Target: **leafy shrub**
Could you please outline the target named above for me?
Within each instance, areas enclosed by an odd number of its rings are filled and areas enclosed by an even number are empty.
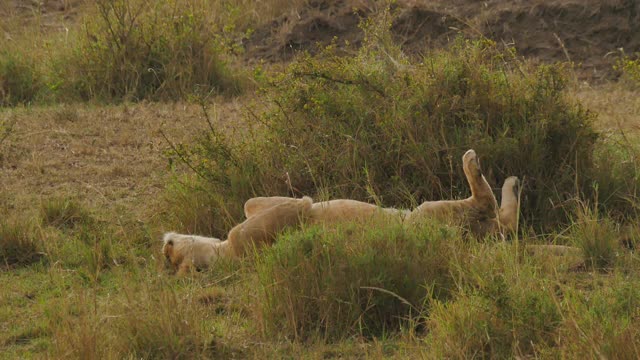
[[[265,98],[274,105],[265,112],[249,118],[254,124],[254,137],[250,132],[231,141],[226,137],[208,136],[199,144],[190,149],[194,166],[210,182],[209,191],[233,202],[242,203],[254,192],[264,195],[288,194],[373,200],[389,206],[408,207],[426,200],[468,196],[469,192],[459,159],[467,149],[473,148],[480,154],[486,172],[493,175],[495,186],[499,186],[507,176],[516,175],[526,179],[522,202],[523,217],[534,224],[550,225],[566,218],[558,205],[580,193],[591,196],[593,155],[597,134],[592,127],[592,116],[580,106],[565,99],[563,67],[546,65],[533,68],[523,63],[510,51],[502,51],[493,42],[457,40],[448,50],[431,52],[419,63],[404,58],[397,47],[384,41],[384,31],[372,22],[367,29],[367,40],[356,57],[340,57],[330,48],[318,57],[302,56],[292,63],[285,72],[276,76],[265,90]],[[231,184],[245,186],[239,193]]]
[[[13,266],[17,265],[22,266],[30,264],[39,260],[42,255],[42,245],[36,235],[33,226],[29,223],[12,220],[5,218],[0,221],[0,266],[4,265]]]
[[[181,232],[192,234],[199,234],[217,236],[221,236],[226,230],[234,225],[228,221],[228,212],[239,214],[243,211],[242,202],[231,203],[217,194],[213,194],[196,181],[190,180],[183,181],[174,181],[169,184],[166,195],[166,223],[171,225],[171,229]],[[231,197],[231,193],[226,195]]]
[[[387,332],[396,330],[422,314],[425,305],[431,298],[446,299],[453,284],[449,274],[449,262],[453,253],[463,248],[457,246],[460,234],[450,228],[434,223],[419,229],[408,230],[394,224],[373,227],[351,224],[332,229],[313,227],[279,237],[275,246],[267,251],[258,261],[256,266],[261,285],[257,299],[260,327],[267,333],[294,337],[298,339],[319,338],[330,340],[341,339],[354,334],[366,336],[379,336]]]
[[[232,76],[222,56],[222,47],[217,24],[209,22],[207,3],[178,0],[155,2],[140,0],[101,0],[96,3],[96,13],[85,22],[85,36],[81,39],[70,67],[72,82],[68,85],[83,98],[88,99],[96,97],[104,100],[141,99],[181,99],[194,92],[207,93],[211,91],[234,93],[239,90],[236,78]]]
[[[618,60],[614,66],[614,69],[622,73],[623,77],[629,80],[636,85],[640,85],[640,53],[636,53],[634,57],[624,56]]]
[[[0,50],[0,106],[14,106],[20,104],[27,104],[33,102],[40,94],[44,88],[44,84],[42,76],[36,65],[35,59],[31,58],[24,52],[14,50]]]

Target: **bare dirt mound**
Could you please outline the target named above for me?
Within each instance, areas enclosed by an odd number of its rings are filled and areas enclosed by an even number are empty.
[[[296,16],[284,15],[269,24],[257,30],[246,46],[250,58],[257,58],[269,61],[288,61],[300,51],[307,51],[313,54],[323,47],[333,42],[341,49],[348,52],[356,49],[360,46],[364,36],[363,31],[359,26],[360,22],[370,16],[376,11],[373,2],[351,1],[344,0],[336,1],[317,0],[309,2]],[[465,25],[454,18],[420,6],[404,5],[394,7],[396,18],[392,26],[392,32],[408,53],[417,53],[429,48],[443,46],[451,39],[455,37],[458,30]]]
[[[246,43],[247,52],[249,59],[260,59],[272,62],[289,61],[298,51],[308,51],[314,54],[318,49],[318,45],[325,46],[331,43],[334,38],[338,39],[341,47],[346,48],[359,45],[362,41],[363,33],[358,27],[361,18],[368,17],[370,10],[351,6],[350,1],[316,1],[312,0],[296,14],[285,14],[263,27],[256,29],[254,36]]]
[[[516,47],[521,55],[542,61],[549,62],[570,60],[581,65],[581,73],[587,77],[600,78],[612,76],[611,65],[622,52],[629,54],[640,51],[640,2],[633,0],[598,1],[594,0],[561,0],[515,1],[438,0],[434,1],[399,1],[393,10],[396,16],[391,29],[407,54],[418,55],[445,45],[461,33],[469,37],[486,37],[507,45]],[[249,58],[270,61],[288,61],[299,51],[315,52],[333,41],[345,51],[351,51],[361,44],[363,34],[358,25],[361,20],[371,15],[379,5],[372,1],[344,0],[334,1],[312,0],[294,16],[284,15],[266,26],[258,29],[246,45]]]
[[[640,2],[632,0],[594,1],[563,1],[534,2],[530,4],[496,7],[494,15],[484,23],[483,30],[484,35],[496,40],[513,42],[522,55],[548,61],[569,60],[582,64],[582,68],[594,77],[602,77],[610,73],[612,62],[624,52],[628,54],[640,51]]]
[[[13,15],[17,14],[22,15],[37,15],[59,14],[61,13],[66,16],[71,16],[76,14],[76,10],[87,0],[3,0],[4,2],[0,6],[0,13],[4,15]]]

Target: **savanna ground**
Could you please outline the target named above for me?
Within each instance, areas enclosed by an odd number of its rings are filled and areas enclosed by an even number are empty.
[[[640,123],[639,66],[632,53],[640,49],[638,7],[632,2],[537,1],[531,4],[504,2],[399,2],[386,11],[387,3],[360,1],[166,1],[15,1],[0,3],[0,107],[0,351],[3,358],[584,358],[639,358],[640,352],[640,261],[634,251],[637,237],[638,134]],[[221,237],[240,219],[242,202],[251,196],[308,194],[317,199],[348,197],[407,209],[424,200],[467,196],[458,158],[468,148],[476,149],[496,191],[507,175],[524,178],[522,228],[510,238],[471,239],[458,227],[435,223],[411,231],[384,224],[364,229],[353,223],[337,229],[312,228],[283,235],[274,249],[240,263],[220,263],[215,268],[178,280],[166,269],[159,254],[161,233],[171,230]],[[581,249],[576,257],[526,252],[529,244],[569,244]]]

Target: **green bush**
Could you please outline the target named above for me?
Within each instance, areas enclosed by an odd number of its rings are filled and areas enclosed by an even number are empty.
[[[619,59],[614,66],[614,69],[620,72],[622,76],[636,85],[640,85],[640,53],[636,53],[635,56],[624,56]]]
[[[395,63],[384,57],[384,52],[366,46],[356,58],[329,57],[321,60],[305,57],[294,63],[275,89],[277,101],[282,107],[270,114],[272,152],[281,171],[288,171],[295,186],[310,193],[315,189],[328,185],[336,196],[366,199],[373,191],[387,204],[394,206],[408,205],[413,198],[419,201],[468,196],[468,189],[459,158],[467,149],[474,148],[482,158],[485,171],[493,173],[499,186],[505,177],[515,175],[526,179],[522,207],[525,218],[548,222],[558,218],[552,205],[587,189],[588,182],[575,189],[576,168],[583,174],[589,174],[596,134],[591,125],[591,116],[579,106],[569,102],[563,95],[565,81],[562,67],[542,66],[532,69],[519,62],[512,53],[500,51],[494,43],[458,40],[449,50],[432,54],[419,63]],[[339,184],[349,185],[336,189]]]
[[[237,78],[232,75],[222,56],[222,40],[216,24],[209,20],[207,2],[195,2],[184,0],[153,2],[141,0],[101,0],[96,2],[95,14],[86,19],[84,32],[69,67],[71,81],[65,85],[84,99],[100,98],[104,100],[181,99],[195,92],[207,94],[211,91],[235,93],[240,89]]]
[[[409,325],[425,312],[425,305],[432,299],[446,299],[453,285],[449,265],[454,252],[461,251],[458,232],[443,225],[434,223],[419,229],[408,230],[394,224],[373,227],[351,224],[330,229],[314,227],[280,236],[275,246],[265,252],[256,265],[261,287],[256,300],[260,327],[266,334],[277,334],[298,339],[318,338],[328,340],[342,339],[351,335],[380,336]]]
[[[207,187],[200,184],[196,181],[190,180],[179,181],[175,180],[168,185],[165,198],[166,210],[163,215],[167,224],[167,229],[172,229],[183,233],[209,235],[220,237],[236,223],[230,222],[228,213],[231,212],[238,215],[238,219],[243,210],[243,202],[239,201],[235,202],[227,201],[233,194],[225,194],[226,198],[214,193],[207,191]]]
[[[36,100],[45,87],[42,75],[37,67],[35,60],[24,53],[14,50],[0,50],[0,106],[13,106],[21,104],[28,104]]]
[[[547,65],[532,67],[522,62],[510,51],[503,51],[491,41],[470,41],[459,39],[446,50],[431,52],[419,62],[405,59],[397,47],[385,40],[384,31],[373,22],[364,28],[368,38],[356,57],[343,57],[333,52],[331,47],[317,57],[301,56],[282,73],[274,77],[264,91],[264,98],[274,104],[267,111],[249,116],[247,122],[254,127],[240,137],[207,136],[199,144],[189,149],[194,167],[207,179],[209,191],[240,204],[253,194],[265,195],[304,194],[318,198],[331,197],[374,201],[390,206],[409,208],[426,200],[467,197],[469,193],[460,158],[467,149],[474,148],[481,157],[485,172],[493,175],[495,188],[509,175],[525,178],[522,203],[523,217],[532,224],[552,225],[567,218],[560,205],[577,195],[592,196],[593,153],[598,133],[592,128],[592,115],[564,96],[563,66]]]

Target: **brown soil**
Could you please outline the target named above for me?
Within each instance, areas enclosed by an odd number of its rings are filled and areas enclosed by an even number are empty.
[[[622,52],[629,54],[640,51],[640,2],[629,0],[598,1],[594,0],[520,0],[516,1],[496,0],[483,1],[461,0],[410,1],[399,1],[394,10],[397,16],[392,27],[393,34],[403,45],[403,49],[409,54],[417,55],[445,45],[460,33],[473,37],[486,37],[509,46],[515,46],[521,55],[538,61],[550,62],[570,60],[581,66],[581,74],[589,78],[598,79],[612,76],[612,65]],[[361,43],[363,34],[358,25],[361,18],[365,18],[375,11],[375,3],[371,1],[343,0],[336,1],[312,0],[295,15],[284,15],[267,25],[257,29],[246,45],[248,58],[276,62],[289,60],[300,50],[316,52],[319,46],[327,45],[336,38],[336,44],[349,52]]]

